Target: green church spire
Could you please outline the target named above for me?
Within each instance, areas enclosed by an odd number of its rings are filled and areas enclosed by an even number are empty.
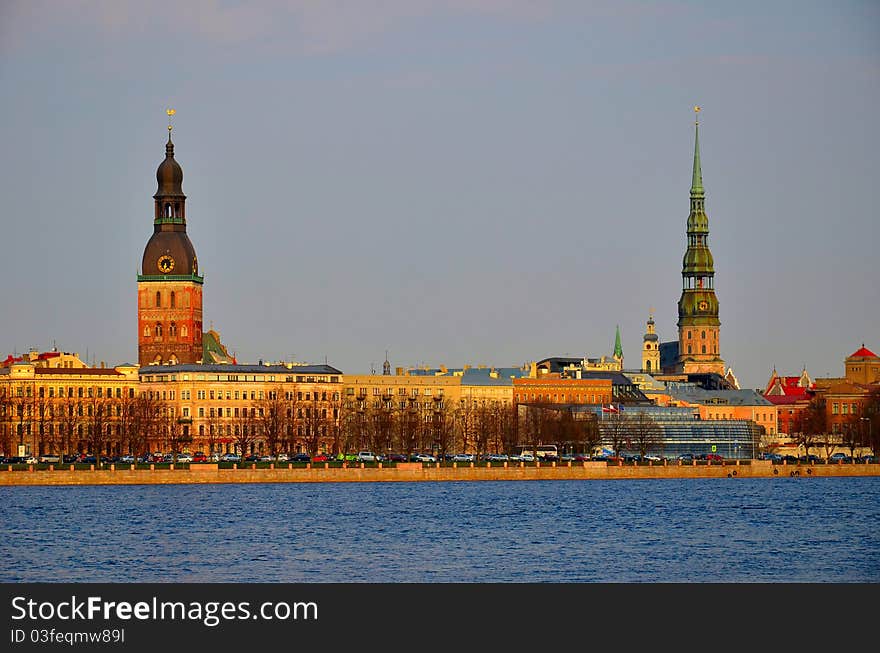
[[[698,116],[700,109],[699,105],[694,107],[695,115],[695,144],[693,166],[693,171],[691,193],[693,195],[702,195],[704,192],[702,181],[700,157],[699,138],[699,133],[698,129],[699,125]]]
[[[613,354],[614,358],[618,359],[622,359],[623,353],[620,336],[619,325],[617,325],[616,328],[615,342]]]

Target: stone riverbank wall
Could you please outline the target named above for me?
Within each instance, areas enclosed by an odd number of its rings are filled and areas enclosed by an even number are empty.
[[[590,461],[586,462],[528,465],[495,463],[490,466],[466,464],[449,466],[415,463],[403,463],[393,467],[363,466],[356,464],[342,468],[318,463],[304,467],[282,464],[267,469],[245,464],[232,469],[221,469],[215,464],[200,464],[178,469],[135,469],[128,465],[107,465],[105,469],[72,469],[65,465],[57,465],[47,470],[0,467],[0,486],[38,486],[235,483],[342,482],[379,482],[555,480],[604,480],[704,478],[799,478],[880,476],[880,464],[810,464],[787,465],[773,464],[769,461],[751,461],[742,465],[728,460],[724,464],[702,465],[683,464],[621,465]]]

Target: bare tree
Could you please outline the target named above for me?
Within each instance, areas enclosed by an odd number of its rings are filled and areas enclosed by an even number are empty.
[[[51,442],[48,431],[50,425],[52,425],[52,402],[47,394],[47,390],[45,386],[41,386],[36,389],[36,393],[33,406],[34,410],[34,420],[37,432],[37,455],[41,456],[47,452],[47,443]]]
[[[19,447],[25,446],[25,435],[31,428],[31,420],[33,411],[34,393],[33,383],[22,382],[16,385],[12,402],[15,418],[17,441]]]
[[[521,418],[520,423],[521,445],[530,447],[536,460],[538,456],[538,445],[550,443],[555,437],[554,423],[557,417],[556,412],[549,404],[541,402],[530,404],[520,404]]]
[[[89,446],[89,452],[95,456],[97,465],[102,467],[102,455],[105,454],[110,435],[109,428],[112,420],[111,407],[111,401],[102,393],[98,393],[99,388],[88,387],[89,395],[84,402],[86,412],[85,423]]]
[[[164,428],[173,463],[177,463],[178,455],[193,439],[192,435],[181,421],[179,416],[175,415],[173,411],[175,409],[169,407],[165,411],[165,421]]]
[[[426,418],[430,428],[429,432],[432,439],[433,446],[436,446],[440,461],[444,459],[454,441],[455,425],[455,415],[452,409],[448,403],[444,402],[440,405],[435,405],[433,409],[426,413]]]
[[[148,392],[141,392],[136,397],[133,405],[128,440],[133,454],[137,455],[150,453],[150,443],[159,441],[163,436],[162,431],[164,425],[166,408],[165,404],[158,396]]]
[[[280,385],[268,391],[265,398],[258,401],[257,406],[261,429],[269,454],[276,459],[284,440],[286,430],[287,412],[287,404]]]
[[[603,441],[607,442],[611,447],[615,457],[619,457],[621,451],[624,447],[628,447],[631,440],[631,421],[629,417],[621,411],[617,410],[604,416],[600,424],[600,428],[603,437]]]
[[[257,439],[257,428],[258,422],[256,418],[256,411],[254,406],[246,406],[239,409],[238,416],[233,416],[234,441],[243,460],[248,454],[248,449],[252,449]]]
[[[406,454],[407,458],[418,448],[422,434],[424,423],[416,402],[413,400],[407,400],[404,408],[399,409],[396,417],[397,437],[398,444],[401,451]]]
[[[317,391],[306,394],[309,398],[303,405],[303,416],[301,420],[306,451],[311,458],[317,455],[325,426],[326,418],[326,407],[322,407]]]
[[[6,385],[0,388],[0,453],[7,456],[12,455],[12,423],[13,407],[10,390]]]
[[[827,426],[824,402],[814,399],[804,408],[798,412],[793,421],[794,432],[792,435],[799,447],[803,447],[805,455],[809,455],[810,448],[819,445],[822,439],[822,434],[827,433]]]
[[[493,439],[493,435],[497,428],[496,413],[491,405],[487,405],[485,402],[476,408],[474,418],[474,432],[473,442],[475,453],[478,458],[487,452],[489,446],[489,442]]]
[[[865,428],[867,428],[866,440],[866,446],[870,447],[874,455],[880,454],[880,386],[875,386],[869,394],[863,410],[862,416],[865,420]]]
[[[82,422],[83,409],[81,399],[75,397],[71,386],[63,396],[59,396],[56,401],[55,412],[58,429],[59,452],[63,461],[65,455],[72,453],[74,437]]]
[[[650,451],[655,450],[662,451],[663,441],[662,430],[651,416],[645,410],[636,410],[634,416],[630,416],[630,429],[632,441],[642,458]]]
[[[863,435],[857,415],[853,415],[840,424],[841,428],[841,444],[850,450],[850,457],[855,458],[855,450],[862,445]]]

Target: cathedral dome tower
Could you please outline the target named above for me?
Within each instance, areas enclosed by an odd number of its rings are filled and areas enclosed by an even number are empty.
[[[157,363],[194,363],[202,361],[202,293],[203,277],[199,276],[198,263],[195,250],[186,232],[185,196],[182,189],[183,171],[175,157],[170,125],[165,151],[165,158],[158,167],[156,175],[158,186],[154,199],[153,233],[144,249],[141,272],[138,276],[138,325],[139,365]],[[169,110],[169,117],[175,112]]]

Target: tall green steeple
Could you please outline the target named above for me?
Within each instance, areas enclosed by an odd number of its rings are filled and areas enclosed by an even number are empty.
[[[704,191],[702,181],[699,144],[698,121],[698,117],[695,121],[695,144],[692,181],[691,193],[692,197],[695,195],[704,195]],[[699,107],[695,107],[695,110],[698,115]]]
[[[695,118],[695,139],[692,181],[690,192],[690,210],[687,222],[687,248],[683,259],[682,276],[682,293],[678,304],[679,350],[679,362],[692,370],[709,371],[723,371],[723,362],[719,356],[719,334],[718,303],[714,287],[714,261],[708,245],[709,226],[705,206],[705,194],[702,178],[699,139],[699,121]],[[698,118],[700,107],[694,107]]]
[[[618,360],[623,358],[623,353],[620,336],[619,325],[617,325],[616,328],[615,343],[613,353],[613,357]]]

